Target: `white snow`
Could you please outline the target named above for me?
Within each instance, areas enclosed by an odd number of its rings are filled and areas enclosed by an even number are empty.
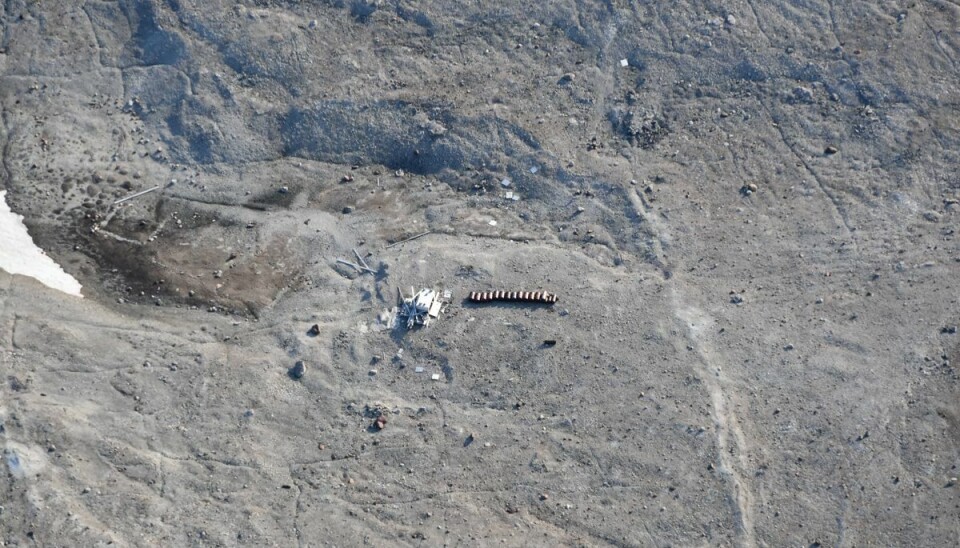
[[[51,288],[82,298],[80,283],[66,272],[40,248],[35,244],[29,235],[22,216],[12,212],[6,201],[6,191],[0,191],[0,269],[12,274],[20,274],[34,278]]]

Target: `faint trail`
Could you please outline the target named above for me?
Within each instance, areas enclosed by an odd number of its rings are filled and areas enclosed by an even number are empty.
[[[756,21],[758,30],[763,37],[769,47],[773,44],[764,28],[759,15],[756,8],[753,0],[748,0],[747,3]]]
[[[860,253],[859,248],[853,234],[854,230],[849,221],[845,206],[840,201],[834,190],[810,165],[804,156],[796,149],[796,145],[787,136],[783,129],[782,120],[776,116],[772,109],[760,100],[759,103],[767,113],[773,123],[782,141],[789,151],[795,156],[802,166],[812,177],[821,191],[830,202],[847,234],[852,246],[858,257]]]
[[[734,508],[734,517],[739,546],[750,547],[756,546],[755,528],[753,516],[753,496],[749,488],[746,471],[749,467],[745,457],[748,446],[746,437],[739,424],[739,420],[729,405],[734,398],[723,389],[727,382],[712,364],[718,354],[700,334],[715,332],[715,320],[703,311],[686,303],[674,283],[670,290],[675,319],[680,322],[690,344],[699,357],[699,375],[711,399],[712,418],[715,425],[719,470],[732,486],[731,498]],[[668,232],[658,216],[645,215],[645,209],[641,199],[636,192],[630,192],[630,199],[637,213],[650,224],[651,232],[662,236]]]
[[[935,45],[936,43],[938,49],[946,60],[951,64],[955,72],[960,72],[957,62],[946,50],[941,39],[941,31],[936,30],[929,22],[928,20],[921,15],[918,16],[924,24],[930,31],[933,35]]]
[[[710,396],[712,413],[715,426],[719,465],[719,470],[730,482],[733,489],[732,498],[734,503],[736,528],[740,546],[751,547],[756,546],[755,529],[753,514],[753,496],[749,488],[746,470],[748,466],[745,457],[747,446],[746,438],[739,424],[738,418],[728,404],[732,398],[722,390],[724,382],[719,370],[711,366],[715,353],[708,343],[699,336],[702,331],[711,332],[715,322],[711,317],[702,311],[685,303],[677,290],[673,287],[671,294],[676,317],[682,322],[692,346],[700,358],[700,377]]]
[[[0,323],[6,320],[7,304],[10,289],[12,285],[12,276],[8,276],[5,287],[0,288]],[[4,342],[8,349],[13,349],[14,345],[14,337],[16,317],[15,315],[9,326],[9,332],[8,332]],[[1,323],[0,324],[0,329],[6,330],[5,326]]]

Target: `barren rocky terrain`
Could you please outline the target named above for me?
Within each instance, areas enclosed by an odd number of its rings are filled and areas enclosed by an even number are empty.
[[[945,0],[667,2],[376,0],[6,0],[0,7],[1,188],[40,246],[83,285],[83,300],[0,270],[0,543],[5,546],[953,546],[960,544],[960,346],[956,327],[960,321],[960,4]],[[454,299],[433,325],[409,330],[386,323],[397,294],[414,286],[451,290]],[[549,290],[561,298],[555,305],[468,303],[470,290]],[[336,261],[367,262],[375,274]]]

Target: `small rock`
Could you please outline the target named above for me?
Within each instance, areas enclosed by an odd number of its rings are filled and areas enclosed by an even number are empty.
[[[319,325],[315,324],[308,330],[307,334],[310,336],[314,337],[319,335],[320,331]]]
[[[923,218],[927,221],[933,223],[938,223],[941,219],[941,215],[936,212],[931,210],[924,213]]]
[[[958,327],[954,325],[955,326],[945,326],[941,328],[941,333],[944,334],[957,334],[958,328]]]
[[[387,419],[386,415],[380,414],[374,422],[374,427],[378,430],[383,430],[387,423]]]
[[[754,193],[758,192],[759,188],[758,187],[755,183],[751,183],[747,185],[747,189]]]
[[[213,276],[215,279],[219,279],[222,278],[223,274],[223,271],[221,270],[216,270],[215,272],[214,270]]]
[[[795,348],[793,344],[789,344],[789,343],[784,346],[784,350],[787,351],[791,351]]]
[[[282,194],[286,194],[289,192],[289,188],[286,186],[282,186],[278,191],[278,193]]]
[[[549,498],[548,494],[544,493],[541,493],[539,496],[539,500],[543,501],[547,501]]]
[[[726,23],[731,26],[735,26],[737,22],[737,20],[733,15],[729,14],[726,17]]]
[[[318,24],[318,20],[314,19],[310,21],[308,25],[308,28],[312,30],[317,28]]]
[[[566,73],[559,79],[558,83],[561,84],[568,84],[574,81],[576,77],[574,73],[570,72],[567,73]]]
[[[804,86],[795,86],[792,91],[792,99],[794,102],[811,104],[815,102],[815,99],[813,90]]]
[[[831,155],[835,154],[839,152],[839,150],[836,146],[830,145],[824,149],[824,154],[827,155]]]
[[[354,207],[352,206],[344,206],[342,210],[343,214],[349,214],[353,212],[354,211]]]
[[[509,178],[505,178],[499,183],[505,188],[506,188],[510,187],[512,183]]]
[[[288,375],[293,379],[297,380],[301,379],[304,375],[306,371],[306,364],[301,360],[296,362],[294,366],[288,370]]]
[[[736,293],[733,293],[730,298],[730,302],[733,304],[739,305],[743,303],[743,299],[741,295]]]

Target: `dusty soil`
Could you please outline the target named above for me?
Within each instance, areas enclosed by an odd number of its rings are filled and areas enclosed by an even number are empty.
[[[5,469],[0,476],[0,541],[7,546],[484,546],[955,546],[960,540],[960,386],[958,380],[960,153],[960,6],[947,1],[665,3],[384,1],[9,0],[0,7],[0,107],[4,190],[38,243],[84,286],[82,300],[0,272],[0,433]],[[421,330],[384,329],[378,318],[409,286],[449,288],[455,299],[437,323]],[[467,304],[469,290],[550,290],[561,297],[555,306]],[[361,274],[335,259],[355,260],[355,248],[377,273]],[[287,373],[298,360],[307,365],[299,380]],[[157,190],[115,205],[116,200],[156,186]]]

